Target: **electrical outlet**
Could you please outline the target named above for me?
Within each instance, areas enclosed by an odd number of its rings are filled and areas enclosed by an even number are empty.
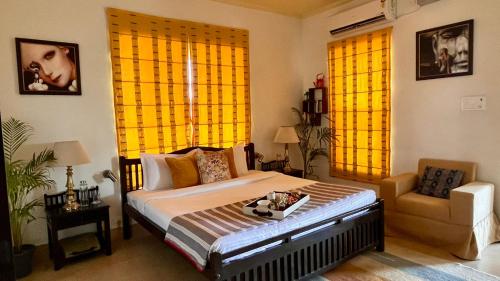
[[[461,98],[461,111],[478,110],[486,110],[486,97],[484,96],[467,96]]]

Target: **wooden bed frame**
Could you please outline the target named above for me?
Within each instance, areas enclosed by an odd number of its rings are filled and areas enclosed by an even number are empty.
[[[210,280],[245,281],[273,281],[304,280],[332,269],[349,259],[367,250],[376,248],[377,251],[384,251],[384,206],[383,200],[378,198],[376,202],[355,210],[264,240],[224,254],[215,252],[211,253],[204,273]],[[127,159],[121,156],[119,160],[122,203],[123,231],[124,239],[130,239],[131,234],[130,218],[132,218],[163,242],[166,231],[143,215],[127,203],[127,193],[141,188],[142,177],[140,159]],[[277,245],[260,252],[229,262],[222,262],[227,259],[277,241],[282,242]],[[254,145],[251,143],[245,147],[248,169],[255,169],[255,158]],[[217,151],[221,148],[199,147],[192,147],[173,152],[175,154],[183,154],[197,148],[208,151]],[[296,235],[329,223],[333,224],[293,239],[291,238]]]

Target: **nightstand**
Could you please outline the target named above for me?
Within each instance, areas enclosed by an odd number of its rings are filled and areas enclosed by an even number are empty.
[[[300,178],[303,178],[303,170],[299,169],[296,169],[292,168],[291,171],[286,172],[282,170],[278,172],[281,172],[287,175]]]
[[[291,176],[301,178],[303,177],[303,170],[299,169],[293,169],[292,167],[292,170],[288,172],[285,172],[283,168],[285,164],[284,160],[272,160],[274,161],[266,162],[262,162],[261,167],[262,171],[276,171]]]
[[[54,265],[54,270],[60,269],[66,262],[103,252],[107,255],[111,255],[112,252],[111,247],[110,230],[109,213],[109,206],[103,203],[97,204],[91,204],[87,207],[82,207],[75,211],[66,211],[61,207],[64,206],[66,191],[51,195],[44,194],[46,216],[47,218],[47,228],[49,244],[49,256],[53,259]],[[58,231],[69,228],[83,225],[95,222],[97,230],[96,236],[98,241],[98,247],[94,247],[81,251],[77,251],[69,254],[63,247],[58,238]],[[98,192],[98,187],[88,188],[91,195]],[[79,198],[79,190],[75,190],[77,201]],[[78,244],[77,240],[72,244]],[[66,241],[73,238],[67,238]]]

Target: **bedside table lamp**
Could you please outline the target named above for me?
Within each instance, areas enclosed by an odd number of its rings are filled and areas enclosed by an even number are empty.
[[[284,143],[285,145],[285,164],[284,171],[288,172],[292,170],[290,166],[289,159],[288,148],[288,144],[293,143],[299,143],[300,141],[298,137],[294,127],[292,126],[280,126],[276,134],[274,139],[274,143]]]
[[[67,167],[67,179],[66,186],[67,190],[66,197],[66,202],[63,208],[67,211],[71,211],[79,209],[79,203],[76,201],[72,176],[73,174],[73,170],[72,166],[90,163],[90,159],[87,153],[79,141],[64,141],[62,142],[56,142],[54,145],[54,153],[57,160],[54,166],[57,167]]]

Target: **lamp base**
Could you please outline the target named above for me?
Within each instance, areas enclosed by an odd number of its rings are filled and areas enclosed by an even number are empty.
[[[64,210],[69,212],[78,210],[80,208],[80,204],[78,202],[74,201],[70,202],[67,202],[63,207]]]
[[[66,186],[67,190],[66,195],[66,202],[64,206],[63,207],[64,210],[69,212],[77,210],[80,208],[80,204],[77,201],[75,197],[75,193],[73,189],[74,186],[72,177],[73,173],[73,171],[72,166],[67,166],[67,174],[66,172],[67,177],[67,181]]]
[[[290,166],[289,162],[287,162],[283,169],[284,172],[291,172],[292,170],[291,166]]]
[[[285,164],[283,168],[284,172],[291,172],[292,170],[291,166],[290,165],[289,155],[288,150],[288,143],[286,143],[285,146]]]

